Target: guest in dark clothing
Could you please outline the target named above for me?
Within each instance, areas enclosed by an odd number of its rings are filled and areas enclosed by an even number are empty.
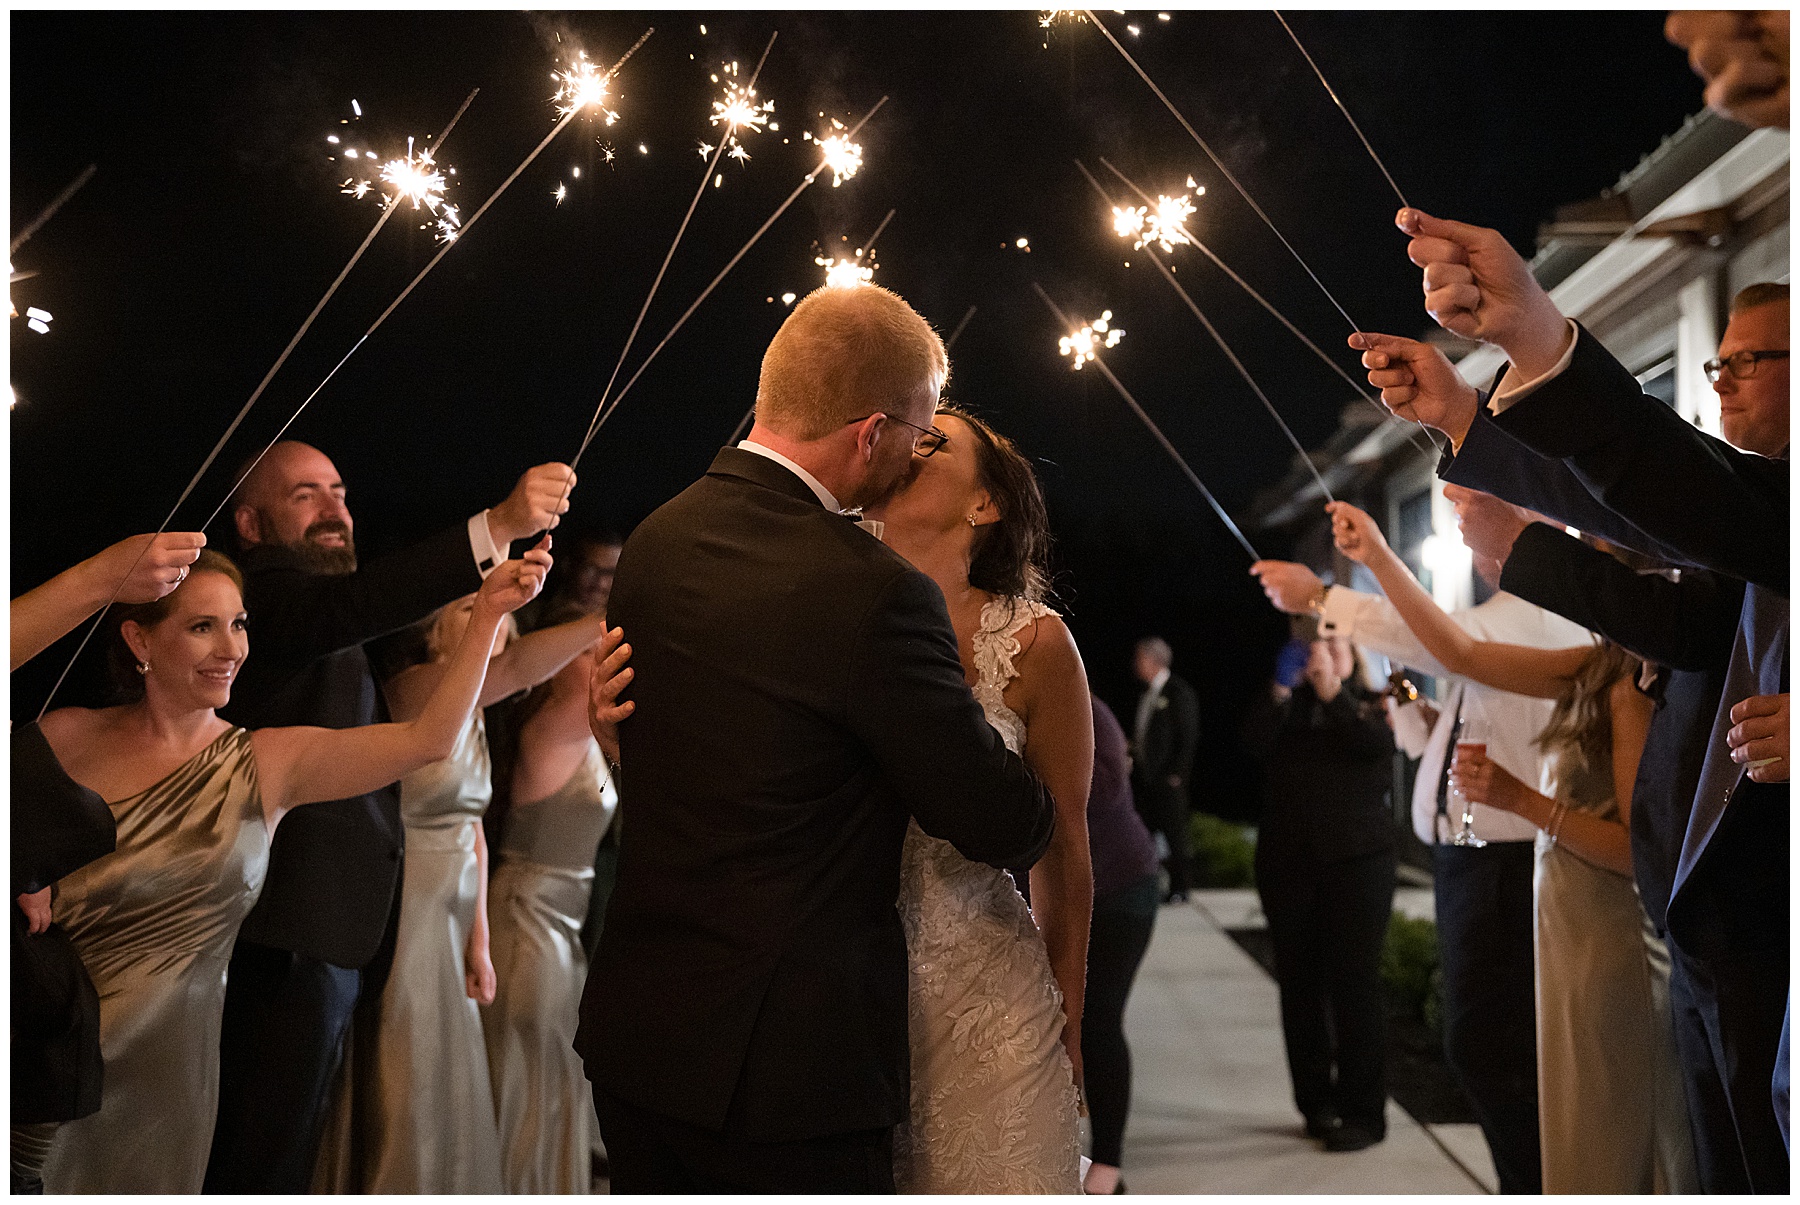
[[[1131,1100],[1131,1056],[1123,1028],[1123,1015],[1135,976],[1150,942],[1158,908],[1158,861],[1153,840],[1133,804],[1125,733],[1110,708],[1095,695],[1092,701],[1095,733],[1095,769],[1086,812],[1094,878],[1094,900],[1089,942],[1087,988],[1082,1035],[1085,1088],[1091,1115],[1093,1164],[1084,1182],[1085,1193],[1104,1195],[1123,1191],[1121,1147]]]
[[[376,988],[392,949],[403,848],[396,786],[355,798],[314,804],[285,819],[272,845],[266,884],[233,950],[222,1024],[219,1111],[204,1191],[305,1193],[310,1185],[326,1096],[366,974]],[[510,543],[551,526],[573,474],[563,465],[540,466],[526,473],[506,501],[421,543],[358,568],[343,483],[330,459],[304,443],[277,443],[238,487],[233,510],[247,609],[256,615],[256,650],[237,678],[227,719],[249,727],[304,725],[346,728],[388,719],[362,646],[479,587],[486,573],[507,559]]]
[[[1132,747],[1134,784],[1138,809],[1151,830],[1162,834],[1167,844],[1169,884],[1165,902],[1186,901],[1191,882],[1191,804],[1188,786],[1198,741],[1198,703],[1193,687],[1171,673],[1172,649],[1160,636],[1139,640],[1134,653],[1134,672],[1145,687],[1136,708]]]
[[[1295,1097],[1308,1136],[1324,1139],[1327,1151],[1361,1150],[1385,1138],[1384,1018],[1379,959],[1391,912],[1395,873],[1395,830],[1386,805],[1394,743],[1380,703],[1360,682],[1353,649],[1340,638],[1312,643],[1304,681],[1291,691],[1275,682],[1248,721],[1245,744],[1264,762],[1264,814],[1256,854],[1256,880],[1274,951],[1285,1041]]]

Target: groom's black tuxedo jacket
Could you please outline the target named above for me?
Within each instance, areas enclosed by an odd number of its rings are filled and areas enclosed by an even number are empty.
[[[592,1082],[617,1098],[654,1113],[756,1141],[786,1141],[894,1125],[908,1110],[907,953],[897,907],[901,847],[909,815],[975,861],[1021,868],[1041,857],[1054,827],[1053,799],[987,723],[966,684],[943,598],[933,582],[850,520],[832,512],[787,468],[749,451],[725,448],[707,475],[640,524],[624,549],[608,611],[633,648],[635,714],[621,726],[622,794],[631,801],[600,946],[585,990],[576,1045]]]

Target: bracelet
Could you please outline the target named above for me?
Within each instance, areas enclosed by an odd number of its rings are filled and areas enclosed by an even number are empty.
[[[1568,804],[1566,800],[1557,800],[1553,805],[1546,831],[1550,844],[1553,848],[1558,842],[1561,823],[1568,811]]]

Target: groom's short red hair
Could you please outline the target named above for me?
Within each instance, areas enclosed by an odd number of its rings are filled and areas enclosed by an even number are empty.
[[[927,383],[934,397],[949,374],[948,359],[941,339],[913,308],[896,294],[878,286],[863,284],[850,287],[823,287],[800,301],[772,340],[762,362],[756,406],[756,422],[793,439],[808,441],[823,438],[852,420],[872,413],[899,410]]]

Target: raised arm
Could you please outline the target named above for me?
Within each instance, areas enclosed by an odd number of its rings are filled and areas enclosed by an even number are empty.
[[[1063,1041],[1081,1083],[1081,1021],[1084,1006],[1086,965],[1093,898],[1093,876],[1087,824],[1087,807],[1094,766],[1094,720],[1085,670],[1071,634],[1061,619],[1047,615],[1035,624],[1035,640],[1020,658],[1018,686],[1027,727],[1025,762],[1055,797],[1056,827],[1045,855],[1029,872],[1032,911],[1045,940],[1052,971],[1063,994],[1066,1019]]]
[[[513,640],[508,647],[490,658],[478,705],[484,708],[549,680],[605,634],[605,617],[591,616],[532,632]],[[423,707],[443,675],[445,663],[431,662],[408,667],[383,685],[394,718],[402,720],[413,718]]]
[[[205,534],[197,532],[170,532],[130,537],[81,562],[11,602],[11,670],[16,670],[106,605],[117,594],[118,602],[130,604],[152,602],[166,595],[180,583],[206,543]]]
[[[493,643],[503,617],[536,596],[552,562],[541,546],[495,569],[482,585],[462,641],[446,665],[440,681],[417,717],[409,721],[338,730],[306,727],[262,729],[254,734],[265,812],[272,828],[288,808],[307,803],[345,798],[375,790],[416,769],[450,756],[478,700]]]
[[[1590,653],[1590,645],[1552,650],[1475,639],[1443,612],[1386,542],[1372,518],[1345,502],[1329,504],[1338,549],[1350,558],[1366,565],[1376,576],[1391,603],[1424,646],[1449,672],[1506,692],[1557,699]]]
[[[966,683],[942,594],[925,575],[911,571],[898,574],[867,614],[843,676],[847,724],[873,758],[883,778],[926,833],[948,841],[967,858],[998,867],[1030,867],[1045,853],[1055,827],[1055,799],[987,722]]]

